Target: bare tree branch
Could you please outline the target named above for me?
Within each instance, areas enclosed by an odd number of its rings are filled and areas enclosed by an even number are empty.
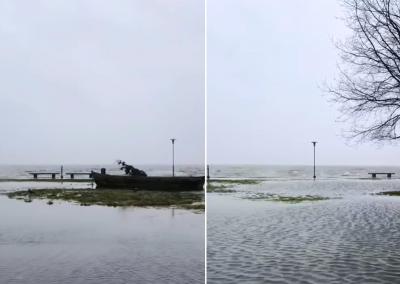
[[[333,100],[339,104],[343,115],[348,119],[352,119],[351,137],[362,139],[380,141],[395,140],[400,138],[396,131],[397,126],[400,121],[400,9],[398,1],[386,0],[342,0],[347,12],[346,23],[353,33],[345,42],[338,45],[342,61],[339,78],[333,87],[328,87],[328,91],[332,94]]]

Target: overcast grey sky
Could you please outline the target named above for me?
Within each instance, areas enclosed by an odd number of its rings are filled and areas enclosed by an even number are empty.
[[[122,0],[118,1],[96,0],[72,0],[12,1],[0,0],[0,163],[28,164],[37,163],[111,163],[120,158],[136,164],[149,163],[169,164],[171,160],[171,150],[170,137],[176,137],[176,163],[204,163],[204,2],[200,0],[145,0]]]
[[[321,164],[370,165],[399,165],[400,147],[392,145],[379,146],[369,143],[356,145],[345,140],[342,136],[342,130],[346,128],[346,124],[336,122],[339,115],[337,107],[328,102],[328,98],[320,88],[324,81],[331,81],[337,73],[338,54],[333,41],[344,39],[348,32],[339,17],[344,15],[338,0],[297,0],[289,1],[243,0],[208,0],[208,51],[208,158],[210,163],[303,164],[312,164],[312,146],[311,141],[315,139],[320,142],[317,146],[317,162]]]

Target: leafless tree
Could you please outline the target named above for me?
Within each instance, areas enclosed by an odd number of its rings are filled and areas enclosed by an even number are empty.
[[[333,100],[338,103],[345,117],[352,120],[352,127],[350,131],[350,137],[378,141],[396,140],[400,138],[397,128],[400,120],[400,0],[342,0],[347,12],[345,20],[352,33],[346,41],[338,45],[341,54],[342,62],[340,69],[340,75],[334,86],[327,89],[333,94]]]

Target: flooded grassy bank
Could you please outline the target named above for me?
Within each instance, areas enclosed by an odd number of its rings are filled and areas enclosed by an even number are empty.
[[[231,193],[236,191],[236,190],[232,188],[239,185],[253,185],[258,184],[262,182],[261,180],[249,179],[211,179],[209,180],[208,181],[207,188],[207,192]]]
[[[207,192],[212,193],[237,193],[241,194],[241,198],[249,200],[258,201],[285,202],[285,203],[294,204],[304,202],[311,202],[327,200],[331,199],[331,198],[318,195],[311,195],[307,194],[303,195],[282,195],[273,193],[259,192],[255,192],[251,190],[253,185],[261,185],[263,182],[263,180],[255,179],[217,179],[213,180],[210,180],[207,188]]]
[[[51,205],[53,201],[64,201],[76,203],[83,206],[98,205],[104,206],[123,207],[131,206],[144,207],[164,207],[175,206],[178,208],[204,210],[204,196],[203,192],[196,193],[190,192],[173,192],[151,191],[116,190],[78,189],[36,189],[34,190],[25,190],[6,193],[8,197],[13,199],[22,200],[29,202],[36,199],[47,200]]]

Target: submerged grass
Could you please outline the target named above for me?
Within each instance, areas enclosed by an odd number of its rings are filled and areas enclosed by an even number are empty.
[[[242,197],[243,199],[254,200],[259,200],[281,202],[293,204],[304,202],[310,202],[326,200],[330,199],[330,198],[317,195],[290,196],[275,194],[259,192],[256,193],[252,192],[246,192],[244,197]],[[238,180],[230,179],[213,179],[208,182],[207,188],[207,192],[226,193],[238,192],[231,188],[237,185],[255,185],[259,184],[264,180],[250,179],[236,179]]]
[[[248,196],[242,198],[244,199],[253,200],[260,200],[269,201],[282,202],[294,204],[304,202],[309,202],[327,200],[331,198],[315,195],[291,196],[286,196],[274,194],[264,193],[255,193]]]
[[[235,185],[247,185],[245,184],[252,185],[261,183],[261,180],[251,179],[213,179],[208,182],[213,183],[219,183]]]
[[[224,193],[229,193],[236,192],[235,190],[231,189],[227,186],[222,184],[218,185],[211,183],[210,182],[207,186],[207,192]]]
[[[156,207],[175,206],[178,208],[204,210],[204,193],[182,192],[143,191],[123,190],[109,190],[87,189],[38,189],[34,190],[21,191],[6,193],[9,198],[24,200],[25,202],[29,202],[35,199],[49,200],[48,204],[51,205],[54,200],[58,200],[72,202],[85,206],[96,205],[111,206],[115,207],[120,206],[124,207],[129,206],[151,206]]]
[[[207,192],[224,193],[229,193],[236,192],[236,190],[232,189],[233,186],[238,185],[253,185],[261,183],[261,180],[247,179],[236,180],[226,179],[212,179],[214,180],[209,180],[207,186]]]

